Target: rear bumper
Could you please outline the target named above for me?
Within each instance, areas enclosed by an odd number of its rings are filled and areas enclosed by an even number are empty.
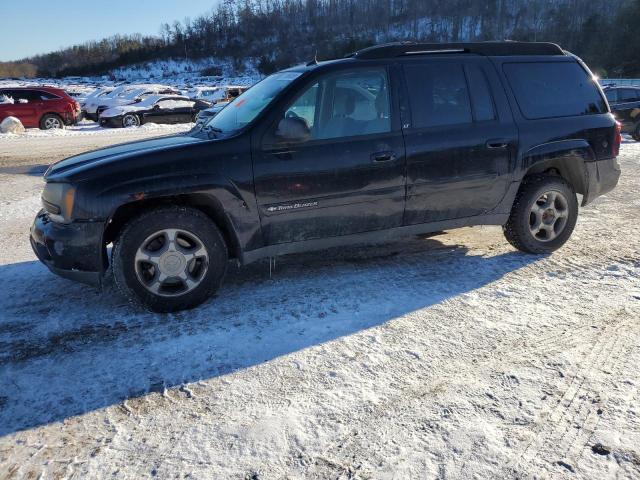
[[[32,248],[39,260],[43,263],[54,273],[64,278],[96,286],[100,286],[104,268],[101,243],[103,228],[103,224],[98,222],[76,222],[69,224],[59,224],[50,220],[46,212],[41,210],[36,217],[31,228],[30,241]]]
[[[591,202],[596,198],[609,192],[615,188],[621,175],[621,169],[617,158],[610,158],[612,159],[601,160],[593,162],[586,162],[585,165],[587,169],[588,177],[588,192],[583,198],[582,205],[584,206]]]

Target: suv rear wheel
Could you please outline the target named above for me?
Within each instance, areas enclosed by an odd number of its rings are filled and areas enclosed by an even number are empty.
[[[228,260],[227,248],[219,229],[206,215],[197,210],[181,207],[164,207],[149,211],[131,220],[123,229],[113,249],[112,259],[115,282],[122,293],[132,302],[157,312],[171,312],[195,307],[205,301],[217,291],[225,274]]]
[[[41,118],[40,125],[40,129],[45,130],[60,129],[64,129],[64,123],[62,119],[59,115],[55,114],[46,114]]]
[[[541,254],[553,252],[565,244],[573,232],[578,217],[578,204],[575,192],[572,186],[561,177],[548,175],[537,175],[525,178],[516,197],[508,222],[502,227],[506,238],[516,249],[529,253]]]

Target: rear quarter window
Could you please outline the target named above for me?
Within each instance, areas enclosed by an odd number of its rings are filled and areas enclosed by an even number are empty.
[[[607,107],[595,84],[595,82],[577,62],[528,62],[526,63],[507,63],[503,65],[504,72],[508,80],[522,114],[526,119],[535,119],[596,114],[607,112]]]

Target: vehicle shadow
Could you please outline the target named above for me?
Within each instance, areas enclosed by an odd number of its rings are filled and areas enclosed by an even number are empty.
[[[217,297],[195,310],[173,314],[154,314],[135,310],[109,285],[104,293],[55,277],[36,261],[0,266],[0,391],[0,436],[62,420],[154,391],[226,374],[374,327],[406,314],[482,287],[540,258],[515,252],[489,256],[470,254],[465,247],[443,243],[436,238],[413,238],[378,246],[342,248],[315,254],[294,255],[280,258],[270,279],[268,260],[239,269],[231,265],[225,285]]]

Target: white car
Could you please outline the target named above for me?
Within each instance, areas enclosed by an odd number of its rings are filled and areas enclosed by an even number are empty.
[[[102,112],[110,108],[123,105],[130,105],[147,96],[152,95],[163,94],[178,95],[180,92],[171,87],[160,85],[125,85],[114,88],[109,94],[99,96],[90,100],[88,98],[83,111],[84,117],[97,122]]]

